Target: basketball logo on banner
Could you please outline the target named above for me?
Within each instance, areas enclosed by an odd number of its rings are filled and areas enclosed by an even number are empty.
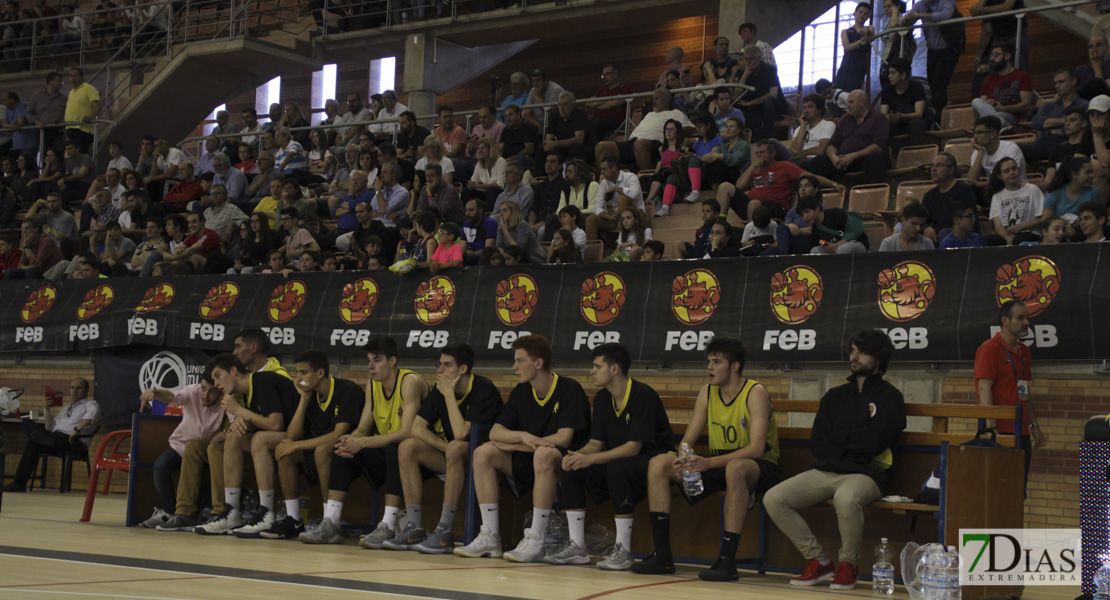
[[[267,314],[272,322],[280,324],[288,321],[297,315],[305,304],[307,288],[302,281],[296,280],[285,283],[274,288],[268,306]]]
[[[792,325],[801,324],[814,315],[819,307],[824,295],[822,279],[817,271],[806,265],[796,265],[773,275],[770,284],[771,293],[770,302],[773,314],[781,322]]]
[[[431,326],[437,325],[448,317],[455,303],[455,287],[453,282],[450,278],[443,276],[436,276],[423,283],[417,288],[414,304],[416,316],[421,323]]]
[[[185,363],[175,352],[161,351],[146,361],[139,370],[139,389],[144,390],[156,388],[178,391],[185,387],[187,383],[187,372]]]
[[[20,313],[22,319],[24,323],[31,323],[35,321],[45,314],[53,305],[57,297],[57,292],[55,288],[51,286],[45,286],[32,292],[28,297]]]
[[[498,283],[496,289],[495,310],[500,321],[506,325],[517,326],[527,321],[533,314],[539,299],[539,294],[537,284],[531,276],[523,274],[516,274]]]
[[[108,285],[101,285],[88,291],[76,311],[76,316],[81,320],[85,320],[94,316],[110,305],[114,299],[114,291],[112,287]]]
[[[340,317],[346,324],[357,325],[370,316],[378,299],[378,287],[374,279],[364,278],[347,284],[343,287],[339,304],[339,311]]]
[[[159,310],[170,304],[175,296],[175,289],[172,284],[166,283],[161,283],[147,289],[139,303],[134,309],[136,313],[144,314]]]
[[[925,312],[928,308],[936,293],[935,275],[927,265],[918,261],[906,261],[896,265],[892,268],[884,269],[878,274],[878,302],[880,309],[887,318],[893,321],[902,322],[913,320]]]
[[[1034,255],[1000,266],[996,273],[996,299],[999,306],[1009,300],[1017,300],[1022,302],[1028,307],[1030,319],[1044,311],[1050,304],[1061,288],[1062,277],[1055,263],[1044,256]]]
[[[207,319],[215,319],[229,312],[236,302],[240,291],[239,286],[231,282],[223,282],[209,289],[203,300],[201,301],[198,312],[201,317]]]
[[[712,316],[720,299],[720,289],[719,282],[714,273],[705,269],[695,269],[675,278],[672,283],[672,299],[671,306],[673,314],[680,322],[691,326],[700,324]]]
[[[617,318],[626,300],[626,290],[624,282],[615,272],[602,272],[589,279],[584,280],[582,284],[580,306],[583,317],[590,323],[596,326],[606,326]]]

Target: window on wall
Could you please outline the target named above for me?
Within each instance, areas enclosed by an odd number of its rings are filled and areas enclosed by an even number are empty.
[[[281,76],[274,78],[265,84],[256,88],[255,108],[259,117],[259,122],[265,122],[269,120],[267,116],[269,111],[270,104],[275,103],[280,101],[281,86]]]
[[[369,74],[369,95],[379,94],[387,90],[396,89],[395,76],[396,78],[396,57],[387,57],[370,61]]]
[[[337,64],[326,64],[321,71],[315,71],[312,76],[311,111],[312,109],[311,122],[314,125],[323,120],[326,116],[323,112],[316,112],[324,107],[325,101],[336,97]]]
[[[798,86],[800,77],[802,86],[810,86],[820,79],[833,79],[834,71],[843,55],[839,40],[839,32],[843,29],[851,27],[854,22],[853,13],[858,3],[856,0],[839,3],[839,22],[837,22],[837,6],[834,6],[807,26],[779,45],[774,49],[780,82],[784,90],[795,90]],[[803,36],[805,45],[802,53]]]
[[[221,111],[227,110],[226,104],[222,104],[213,109],[212,113],[206,117],[206,121],[210,121],[212,122],[205,123],[203,127],[203,135],[207,136],[212,133],[216,126],[214,122],[217,116],[217,113]]]

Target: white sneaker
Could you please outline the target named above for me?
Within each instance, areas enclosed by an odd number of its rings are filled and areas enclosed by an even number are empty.
[[[238,509],[227,509],[227,512],[217,516],[207,523],[198,526],[194,528],[194,532],[201,535],[223,535],[242,525],[242,512]]]
[[[634,561],[627,549],[623,548],[620,544],[617,544],[611,549],[610,553],[597,563],[597,568],[602,570],[617,571],[625,571],[629,570]]]
[[[276,521],[275,511],[262,508],[263,512],[257,515],[249,522],[245,523],[241,526],[232,530],[231,533],[237,537],[250,538],[257,538],[261,537],[261,532],[266,531],[272,528]]]
[[[669,216],[670,210],[670,205],[664,204],[658,204],[654,216],[657,217],[665,217]]]
[[[542,562],[544,555],[544,538],[536,533],[533,529],[529,528],[524,531],[524,537],[514,550],[504,553],[503,558],[511,562],[526,563],[531,563]]]
[[[160,508],[156,508],[152,516],[140,524],[143,528],[154,528],[165,523],[169,519],[170,515]]]
[[[468,545],[454,548],[454,554],[465,557],[474,558],[503,558],[502,545],[499,533],[493,532],[483,525],[480,529],[479,535]]]
[[[693,190],[685,196],[684,201],[687,203],[695,203],[700,201],[700,190]]]
[[[543,557],[543,562],[551,564],[573,564],[577,565],[588,564],[590,561],[590,556],[586,549],[576,543],[571,541],[556,552]]]

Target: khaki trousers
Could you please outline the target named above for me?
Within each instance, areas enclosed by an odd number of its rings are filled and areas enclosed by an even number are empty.
[[[881,492],[873,479],[863,474],[837,474],[811,469],[784,481],[775,486],[765,494],[763,502],[769,515],[778,527],[794,544],[807,560],[824,560],[828,558],[820,544],[796,509],[812,506],[829,498],[833,499],[838,521],[841,538],[839,560],[848,562],[854,565],[858,564],[864,524],[862,508],[881,497]]]

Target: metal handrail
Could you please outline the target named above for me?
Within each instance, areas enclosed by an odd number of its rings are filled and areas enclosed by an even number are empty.
[[[934,22],[919,21],[913,25],[890,27],[874,37],[882,37],[894,33],[899,33],[917,28],[936,27],[973,21],[990,20],[1002,17],[1014,16],[1020,18],[1029,13],[1045,12],[1051,10],[1057,10],[1091,4],[1095,4],[1100,0],[1077,0],[1069,2],[1064,2],[1056,4],[1005,11],[996,13],[962,17]]]

